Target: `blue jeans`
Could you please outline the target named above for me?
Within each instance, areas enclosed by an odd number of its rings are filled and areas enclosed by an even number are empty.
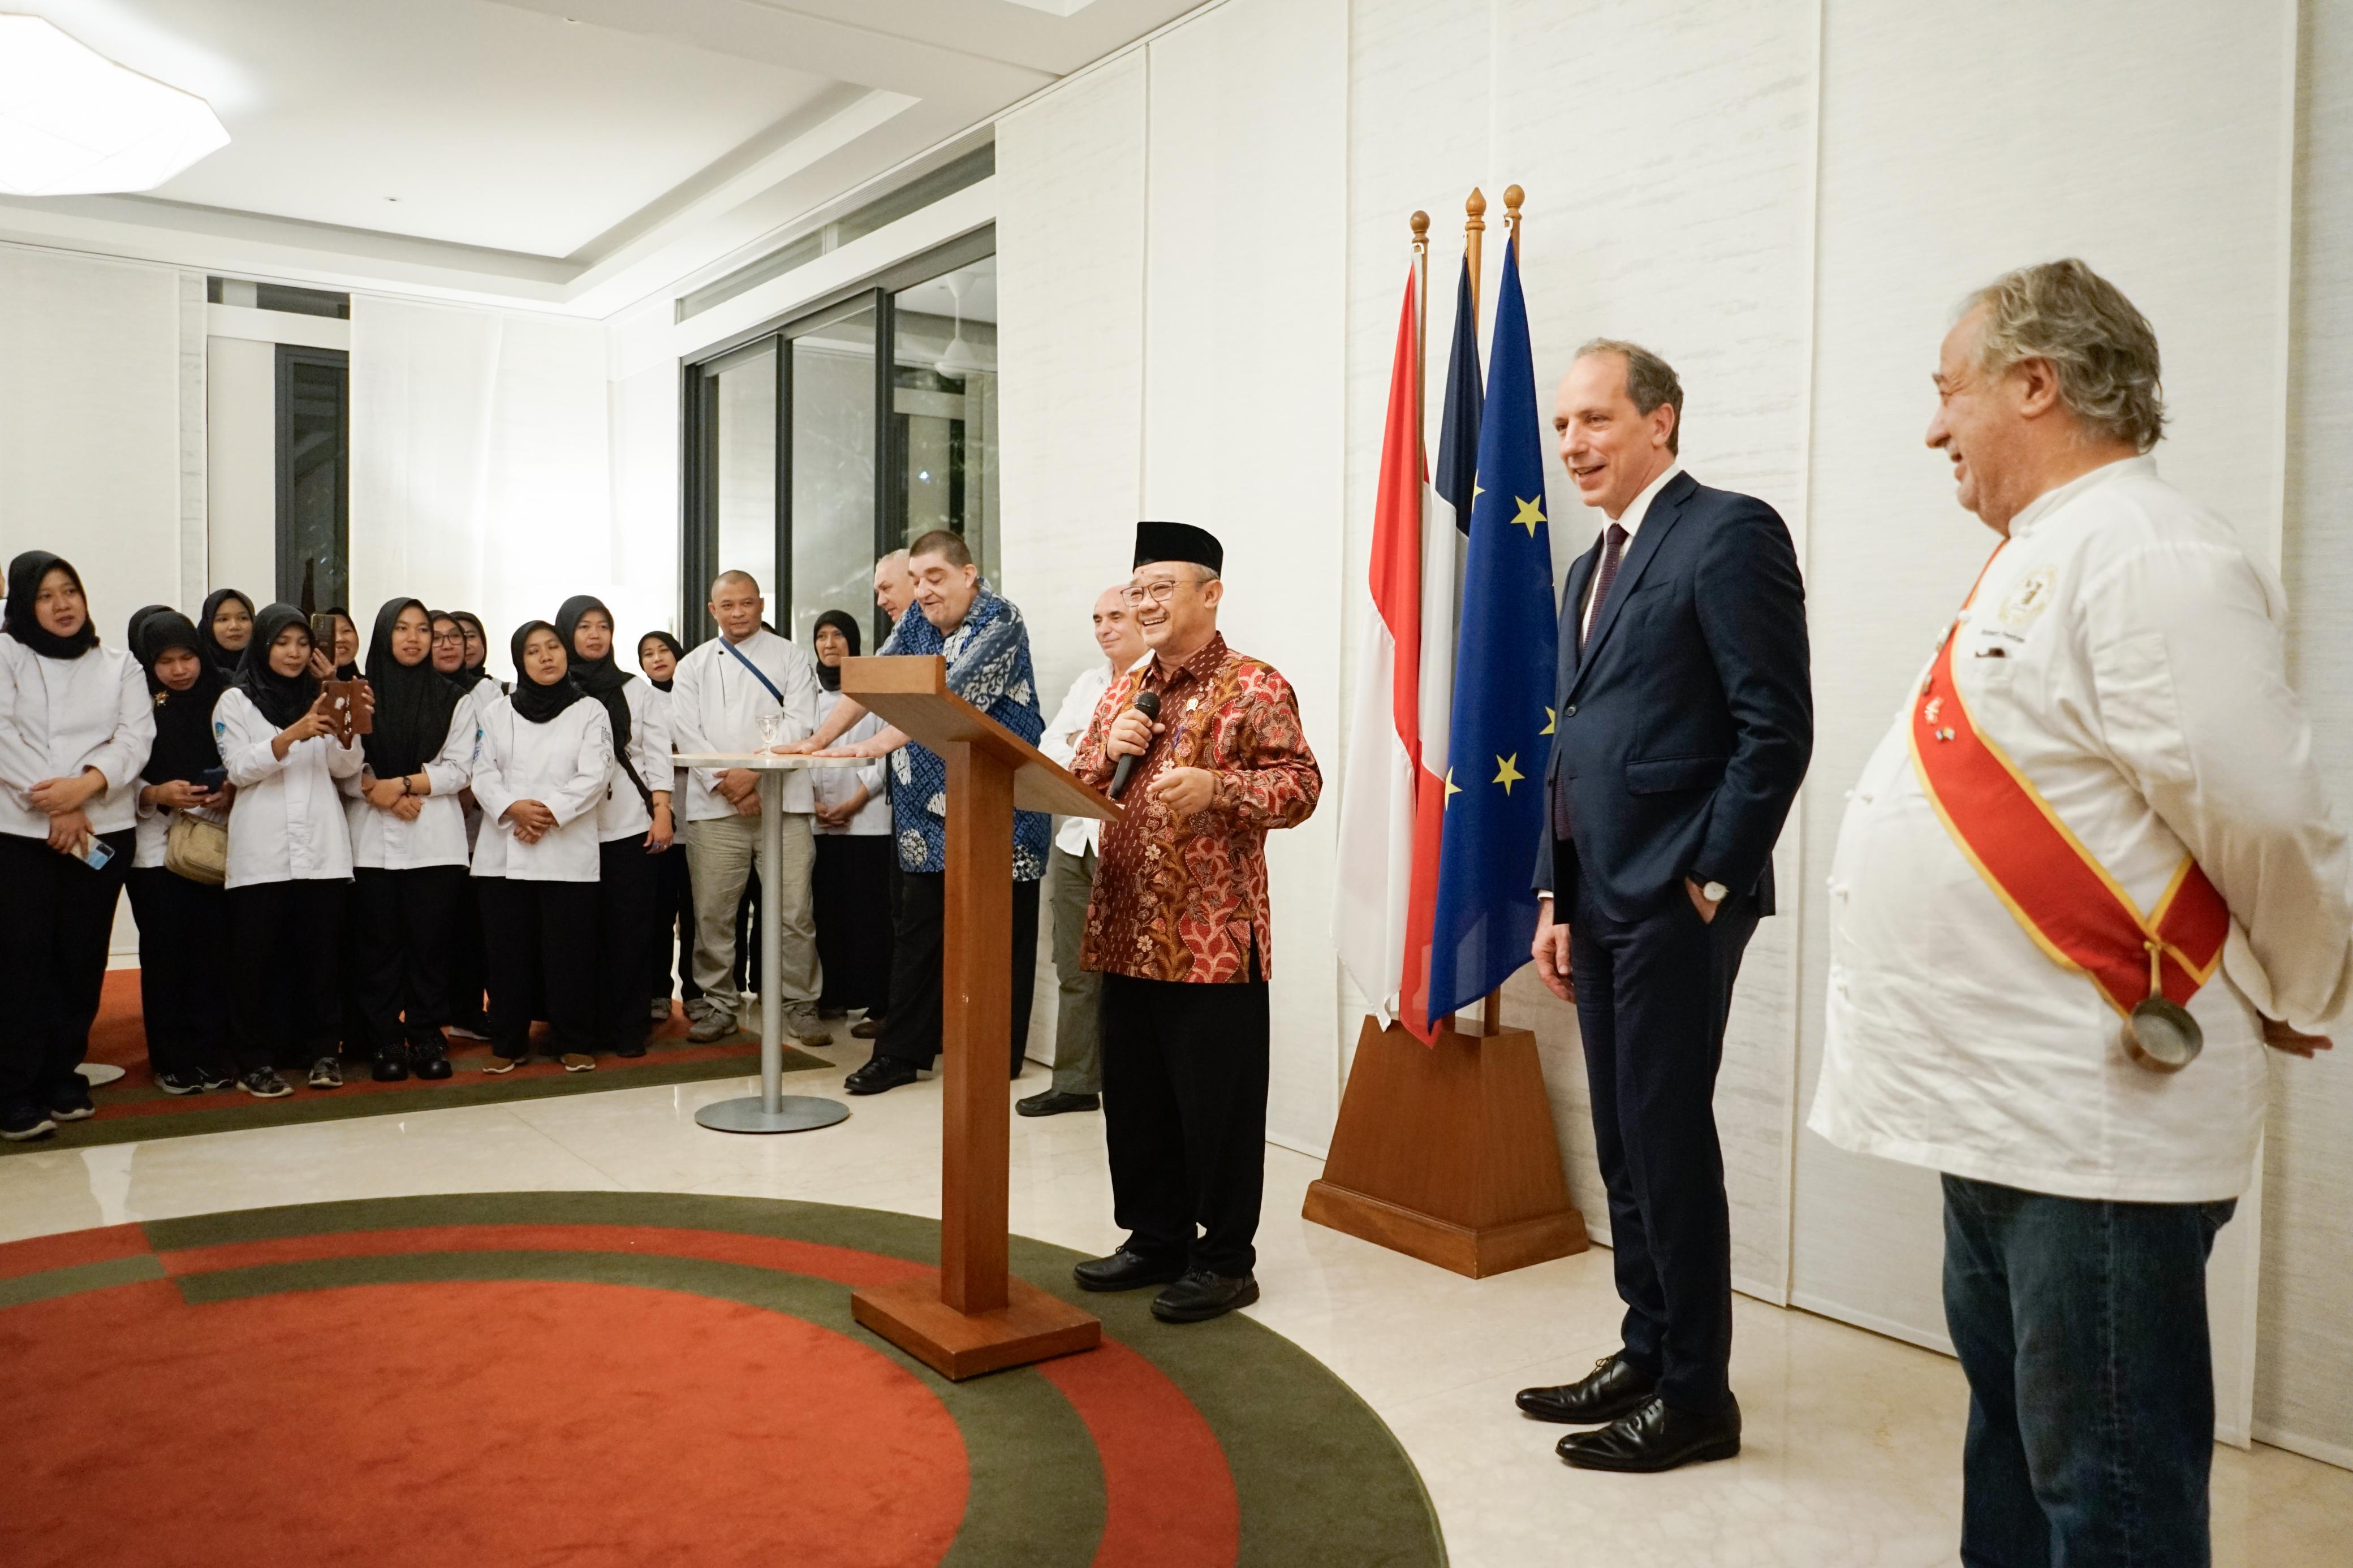
[[[2235,1199],[2182,1205],[2094,1201],[2033,1193],[1946,1174],[1944,1291],[1947,1323],[1972,1394],[1966,1443],[1961,1561],[1968,1568],[2204,1568],[2210,1563],[2209,1488],[2214,1411],[2204,1271],[2215,1236],[2235,1211]]]

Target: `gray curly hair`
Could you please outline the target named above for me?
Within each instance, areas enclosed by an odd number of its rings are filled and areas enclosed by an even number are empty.
[[[2026,360],[2042,359],[2054,366],[2061,399],[2085,426],[2147,453],[2159,442],[2165,423],[2158,343],[2149,321],[2120,290],[2077,258],[2070,258],[2014,269],[1968,296],[1957,317],[1984,310],[1978,342],[1979,367],[1997,377]]]

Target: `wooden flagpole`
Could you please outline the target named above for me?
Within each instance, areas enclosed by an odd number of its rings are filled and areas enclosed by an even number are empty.
[[[1514,259],[1519,259],[1518,248],[1522,231],[1521,207],[1525,198],[1524,189],[1515,184],[1507,187],[1504,195],[1505,208],[1504,223],[1508,246]],[[1501,987],[1488,993],[1482,1007],[1486,1033],[1491,1037],[1500,1033],[1503,1026],[1501,1016]]]

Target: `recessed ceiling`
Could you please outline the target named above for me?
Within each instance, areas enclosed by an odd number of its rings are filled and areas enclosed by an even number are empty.
[[[0,199],[0,237],[301,281],[378,285],[604,314],[788,228],[792,222],[1193,6],[1198,0],[0,0],[0,6],[43,16],[104,56],[208,101],[232,142],[147,195]]]

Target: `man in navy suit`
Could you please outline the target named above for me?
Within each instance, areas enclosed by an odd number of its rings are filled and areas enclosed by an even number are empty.
[[[1727,1205],[1712,1097],[1737,967],[1759,918],[1775,912],[1771,852],[1807,768],[1812,742],[1809,658],[1800,571],[1784,522],[1763,500],[1700,485],[1677,460],[1683,392],[1672,368],[1638,345],[1599,339],[1583,347],[1559,389],[1555,419],[1562,458],[1584,501],[1609,520],[1599,540],[1571,569],[1561,609],[1555,744],[1546,775],[1547,812],[1534,877],[1541,910],[1532,953],[1545,984],[1578,1009],[1600,1168],[1607,1186],[1617,1287],[1627,1306],[1620,1349],[1576,1384],[1521,1391],[1518,1407],[1537,1419],[1601,1427],[1563,1438],[1556,1451],[1573,1467],[1650,1472],[1738,1452],[1741,1417],[1727,1380],[1732,1318]]]

